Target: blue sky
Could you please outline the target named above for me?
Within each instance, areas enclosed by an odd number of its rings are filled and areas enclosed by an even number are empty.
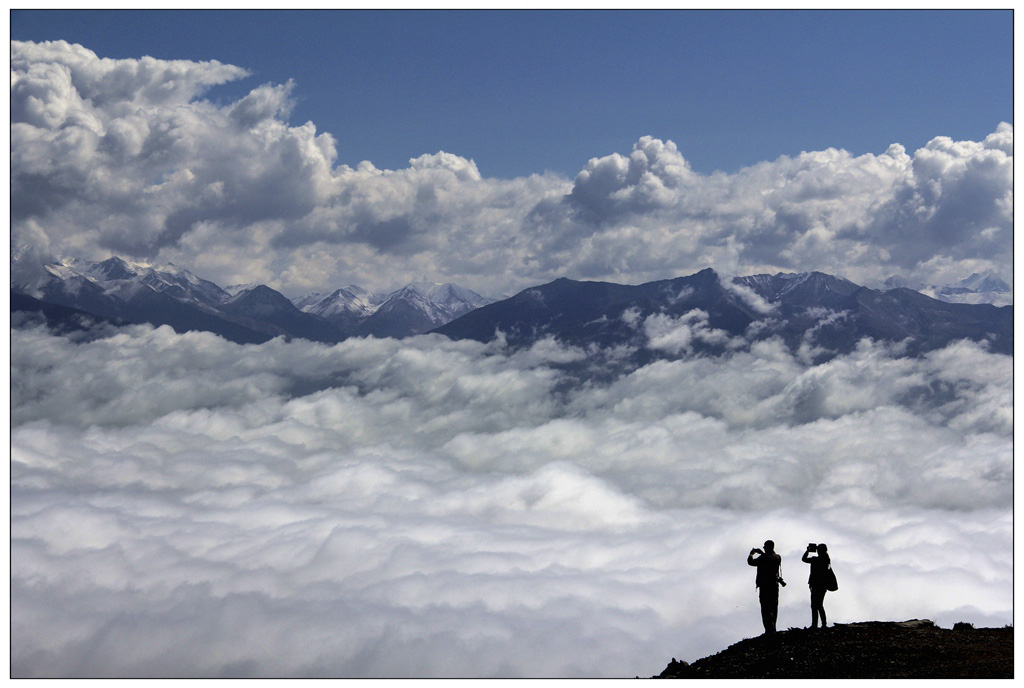
[[[936,135],[979,141],[1001,121],[1012,122],[1012,12],[1006,11],[954,12],[660,11],[493,12],[427,11],[32,11],[11,12],[12,39],[37,41],[60,39],[81,44],[103,57],[217,60],[246,68],[253,76],[211,91],[210,97],[232,99],[262,83],[295,81],[293,125],[310,120],[338,141],[339,162],[353,165],[367,158],[380,168],[402,168],[410,158],[441,150],[474,159],[483,175],[507,178],[550,170],[573,177],[590,158],[627,150],[643,134],[673,140],[697,172],[726,171],[803,151],[839,147],[856,154],[882,152],[895,141],[914,151]]]

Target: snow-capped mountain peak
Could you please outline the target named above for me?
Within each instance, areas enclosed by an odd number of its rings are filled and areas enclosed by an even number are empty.
[[[990,271],[982,273],[974,273],[967,278],[960,281],[958,286],[968,289],[974,292],[989,292],[1002,293],[1009,292],[1010,288],[1008,284]]]
[[[236,296],[242,292],[247,291],[259,286],[257,283],[247,283],[243,284],[235,284],[224,287],[223,290],[232,297]]]
[[[969,276],[956,282],[939,285],[930,285],[896,276],[889,277],[884,283],[886,289],[902,287],[915,290],[942,301],[957,303],[987,303],[998,306],[1013,304],[1013,295],[1011,287],[1001,278],[990,270],[980,273],[973,273]]]
[[[44,269],[64,291],[77,290],[76,283],[88,283],[92,292],[101,292],[119,300],[128,301],[147,291],[163,293],[179,301],[193,303],[202,308],[216,307],[230,295],[212,282],[199,278],[187,270],[177,268],[172,264],[156,267],[148,263],[128,261],[116,255],[101,261],[93,261],[76,258],[65,258],[45,265]]]
[[[415,307],[439,325],[483,305],[490,304],[490,300],[470,290],[449,283],[421,282],[411,283],[390,294],[380,308],[383,309],[396,302],[401,301]]]
[[[317,292],[312,293],[294,300],[295,305],[302,311],[330,319],[338,315],[352,315],[363,316],[371,314],[382,301],[381,297],[367,290],[355,285],[348,285],[327,295]]]
[[[828,295],[836,296],[849,294],[859,289],[858,285],[842,278],[819,272],[807,272],[803,273],[778,273],[774,275],[763,274],[734,278],[733,282],[753,289],[756,293],[770,302],[776,302],[784,298],[791,300],[795,299],[810,302],[818,300]]]
[[[321,341],[336,341],[354,335],[403,337],[426,332],[493,300],[453,284],[419,281],[383,296],[352,284],[329,293],[313,293],[292,301],[264,284],[238,284],[223,288],[174,264],[154,265],[114,256],[98,261],[75,258],[38,260],[30,282],[17,283],[12,272],[12,289],[34,294],[45,300],[130,322],[174,323],[177,329],[210,329],[246,342],[281,333]]]
[[[345,331],[361,335],[390,336],[405,336],[430,330],[493,300],[457,285],[423,280],[410,283],[383,296],[352,284],[326,295],[315,292],[293,300],[294,304],[304,312],[321,317]]]
[[[399,290],[394,294],[405,294],[416,293],[432,303],[447,308],[461,309],[466,306],[475,308],[493,301],[471,290],[449,283],[423,282],[413,282]]]
[[[293,304],[298,308],[305,311],[307,308],[317,303],[326,298],[326,295],[320,292],[314,291],[303,296],[292,299]],[[229,291],[233,288],[230,286],[225,289]]]
[[[139,272],[122,259],[116,256],[112,257],[100,262],[93,264],[86,274],[91,277],[100,281],[107,281],[131,279],[138,276]]]
[[[258,285],[249,289],[241,291],[232,296],[224,302],[224,307],[234,313],[250,316],[265,316],[276,312],[281,309],[293,309],[294,305],[285,297],[278,292],[264,285]]]

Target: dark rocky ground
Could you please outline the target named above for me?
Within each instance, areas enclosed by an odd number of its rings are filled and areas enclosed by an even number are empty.
[[[658,678],[1013,678],[1013,627],[976,629],[967,623],[956,624],[953,629],[941,629],[928,619],[901,622],[867,622],[835,625],[823,630],[793,628],[778,633],[773,640],[760,637],[743,640],[714,655],[700,659],[691,664],[673,660]]]

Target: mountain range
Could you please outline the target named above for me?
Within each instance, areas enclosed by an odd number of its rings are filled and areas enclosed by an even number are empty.
[[[276,336],[295,337],[324,342],[337,342],[351,336],[404,337],[426,332],[492,300],[456,285],[415,282],[387,295],[378,295],[353,285],[327,294],[308,294],[293,301],[266,285],[240,285],[224,288],[173,265],[159,268],[114,257],[99,262],[71,259],[45,265],[44,280],[33,285],[12,283],[12,310],[40,310],[36,302],[65,307],[116,323],[145,323],[170,326],[177,331],[210,331],[238,343],[262,343]],[[50,308],[48,318],[51,322],[57,312]]]
[[[1012,306],[947,303],[903,287],[879,292],[821,272],[753,276],[723,279],[710,268],[689,276],[632,286],[601,282],[584,282],[562,279],[523,291],[509,299],[486,305],[433,330],[454,339],[491,340],[500,332],[510,347],[523,347],[547,337],[584,349],[595,344],[602,348],[631,353],[636,363],[695,354],[719,354],[751,342],[777,337],[809,361],[819,362],[852,350],[862,338],[901,344],[908,355],[918,355],[962,338],[986,343],[992,352],[1012,354],[1013,325]]]
[[[1012,289],[1005,281],[990,272],[975,273],[953,284],[943,285],[932,285],[911,281],[895,276],[891,277],[885,281],[886,289],[902,287],[909,288],[940,300],[957,303],[990,303],[994,305],[1007,305],[1012,303]]]
[[[962,338],[982,342],[993,352],[1012,354],[1012,306],[945,302],[905,287],[877,291],[821,272],[723,278],[710,268],[688,276],[633,285],[560,279],[497,301],[452,284],[414,282],[390,294],[379,295],[352,284],[327,294],[313,293],[291,300],[267,285],[239,285],[223,288],[174,265],[158,268],[113,257],[103,261],[67,260],[45,266],[46,279],[32,288],[12,283],[12,311],[42,311],[51,325],[62,318],[77,323],[99,318],[114,323],[147,323],[172,326],[176,331],[207,330],[239,343],[259,343],[280,335],[333,343],[352,336],[401,337],[433,332],[452,338],[487,342],[498,336],[511,348],[527,347],[547,337],[584,350],[611,351],[637,365],[658,358],[719,354],[766,339],[777,338],[808,362],[818,362],[852,350],[863,337],[899,344],[908,355],[918,355]],[[986,279],[972,276],[981,287]]]

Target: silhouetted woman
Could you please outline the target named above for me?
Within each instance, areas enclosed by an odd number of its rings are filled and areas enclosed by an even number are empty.
[[[825,544],[809,544],[802,557],[802,561],[810,564],[810,572],[808,583],[810,590],[812,617],[812,628],[817,628],[819,615],[822,629],[827,626],[826,617],[823,602],[827,589],[829,578],[830,558]],[[816,551],[816,556],[811,556],[811,553]]]

